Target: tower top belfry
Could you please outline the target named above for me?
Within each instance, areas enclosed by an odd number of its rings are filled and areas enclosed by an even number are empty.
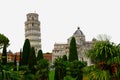
[[[41,33],[40,26],[39,15],[36,13],[29,13],[26,15],[27,19],[25,22],[25,39],[29,39],[31,46],[34,47],[36,52],[40,49],[41,49]]]

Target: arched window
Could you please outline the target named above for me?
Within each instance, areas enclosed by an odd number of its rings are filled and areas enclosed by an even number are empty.
[[[32,26],[34,26],[34,23],[32,23]]]
[[[34,20],[34,17],[32,17],[32,20]]]

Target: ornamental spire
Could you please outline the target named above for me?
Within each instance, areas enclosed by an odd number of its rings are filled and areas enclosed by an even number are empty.
[[[80,29],[79,25],[77,29]]]

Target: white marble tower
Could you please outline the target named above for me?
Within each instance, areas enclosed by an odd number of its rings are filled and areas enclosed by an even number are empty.
[[[40,26],[40,21],[38,20],[39,16],[37,13],[29,13],[26,15],[27,19],[25,22],[25,39],[29,39],[31,46],[35,48],[35,52],[39,52],[37,51],[41,49],[41,35],[40,31],[41,33]]]

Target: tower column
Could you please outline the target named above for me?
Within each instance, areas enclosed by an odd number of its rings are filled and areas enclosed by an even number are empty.
[[[27,19],[25,22],[25,39],[29,39],[31,46],[32,47],[36,48],[35,49],[35,52],[38,52],[39,49],[40,51],[41,47],[41,34],[40,30],[41,32],[40,27],[40,21],[38,19],[39,15],[36,13],[29,13],[26,15]]]

